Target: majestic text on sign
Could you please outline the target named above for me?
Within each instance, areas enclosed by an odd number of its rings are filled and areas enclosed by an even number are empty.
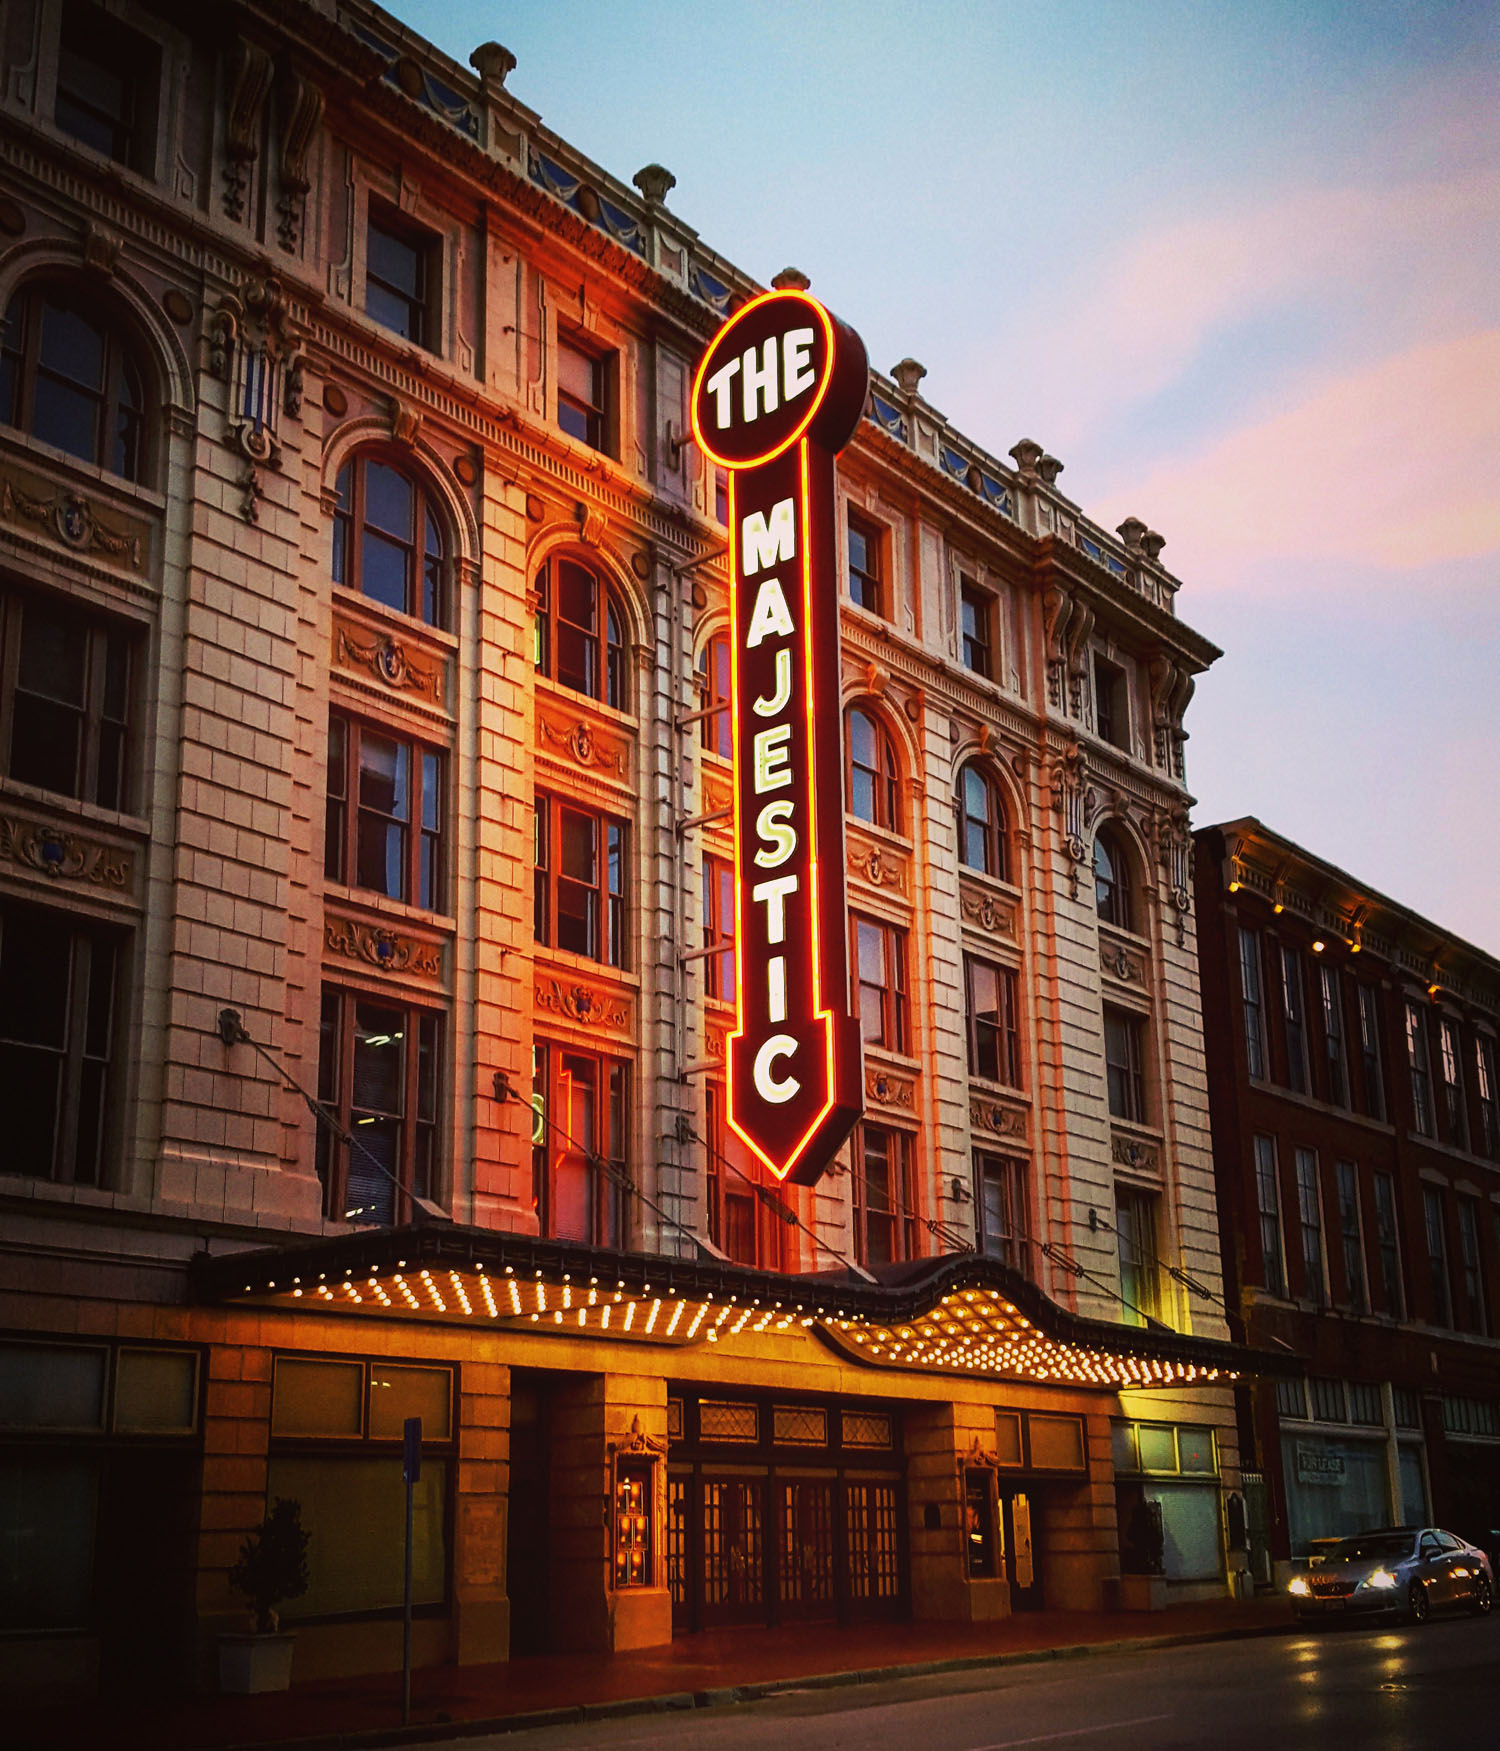
[[[834,459],[857,427],[867,394],[868,364],[860,339],[808,295],[788,289],[750,301],[720,329],[698,369],[691,405],[695,438],[706,456],[729,469],[733,745],[735,753],[737,1023],[728,1050],[728,1108],[731,1125],[777,1177],[807,1184],[821,1176],[863,1109],[862,1054],[858,1027],[848,1012],[847,921],[844,877],[842,716],[839,705],[839,634]]]

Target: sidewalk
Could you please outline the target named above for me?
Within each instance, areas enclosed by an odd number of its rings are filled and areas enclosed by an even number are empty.
[[[205,1694],[161,1703],[117,1702],[10,1712],[3,1739],[9,1751],[65,1751],[84,1746],[120,1751],[223,1751],[227,1747],[277,1746],[334,1751],[368,1745],[412,1743],[456,1733],[561,1723],[607,1714],[713,1705],[790,1683],[858,1683],[880,1678],[1074,1654],[1114,1647],[1277,1633],[1293,1621],[1284,1598],[1242,1603],[1221,1601],[1151,1613],[1031,1613],[987,1625],[892,1623],[849,1627],[799,1624],[779,1628],[722,1630],[679,1639],[666,1647],[618,1656],[551,1655],[485,1666],[432,1668],[414,1673],[412,1727],[400,1728],[400,1674],[321,1681],[278,1695],[236,1698]]]

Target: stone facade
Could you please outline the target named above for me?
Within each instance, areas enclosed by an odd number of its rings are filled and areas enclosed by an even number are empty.
[[[1060,462],[1026,439],[998,461],[922,398],[913,360],[873,379],[867,418],[842,462],[844,703],[877,738],[879,804],[850,795],[850,909],[900,947],[882,1001],[905,1006],[900,1028],[867,1048],[865,1138],[814,1191],[766,1188],[723,1139],[722,1041],[731,1021],[707,938],[705,860],[729,858],[728,766],[717,754],[715,654],[727,607],[717,481],[685,436],[692,366],[722,316],[757,287],[669,212],[659,166],[624,185],[577,154],[505,87],[510,56],[487,44],[460,68],[372,4],[260,0],[190,30],[176,9],[24,0],[0,22],[0,131],[7,168],[0,275],[14,396],[0,431],[4,700],[0,724],[0,954],[37,932],[66,996],[57,1041],[29,1035],[13,985],[5,1022],[61,1091],[4,1162],[0,1323],[32,1339],[120,1344],[184,1345],[200,1358],[191,1610],[199,1637],[233,1619],[225,1572],[268,1491],[273,1358],[301,1351],[365,1359],[456,1366],[444,1607],[418,1624],[423,1659],[503,1658],[516,1601],[506,1596],[510,1370],[570,1374],[548,1413],[573,1458],[556,1476],[552,1618],[565,1640],[636,1646],[671,1632],[661,1552],[649,1600],[614,1594],[602,1535],[616,1447],[632,1427],[666,1444],[664,1367],[589,1341],[477,1337],[195,1302],[188,1259],[439,1215],[486,1232],[796,1273],[870,1270],[973,1248],[1005,1255],[1065,1313],[1224,1337],[1182,757],[1191,681],[1218,653],[1180,620],[1160,538],[1133,521],[1106,535],[1060,492]],[[969,1617],[1009,1609],[1003,1578],[974,1593],[956,1543],[963,1453],[993,1425],[997,1394],[1036,1408],[1051,1388],[884,1377],[749,1338],[672,1356],[673,1377],[908,1399],[919,1407],[906,1460],[910,1608]],[[1110,1429],[1139,1420],[1213,1428],[1217,1488],[1238,1488],[1238,1438],[1227,1386],[1058,1397],[1087,1421],[1087,1480],[1038,1506],[1049,1603],[1096,1607],[1117,1597],[1120,1557]],[[52,616],[128,673],[117,711],[94,668],[70,724],[97,750],[124,713],[120,782],[106,797],[93,764],[48,783],[28,628]],[[95,401],[138,436],[132,464],[48,414],[55,325],[80,319],[108,350]],[[356,1611],[304,1631],[300,1672],[368,1670],[389,1660],[392,1625]],[[964,957],[1012,981],[996,1075],[980,1076]],[[113,47],[135,106],[124,120],[80,112],[74,87],[99,42]],[[962,837],[965,772],[994,810],[992,852]],[[1223,1591],[1238,1559],[1219,1542],[1181,1592]]]

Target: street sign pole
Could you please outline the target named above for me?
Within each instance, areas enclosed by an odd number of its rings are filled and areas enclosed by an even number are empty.
[[[402,1666],[402,1725],[409,1725],[411,1709],[411,1676],[413,1565],[413,1516],[414,1490],[420,1476],[421,1418],[405,1418],[403,1433],[403,1478],[405,1493]]]

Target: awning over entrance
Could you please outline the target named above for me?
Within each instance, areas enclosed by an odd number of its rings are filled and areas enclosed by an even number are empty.
[[[1077,1315],[1053,1302],[1034,1284],[995,1259],[964,1252],[902,1267],[900,1281],[870,1283],[848,1275],[788,1276],[723,1263],[626,1253],[446,1224],[359,1231],[332,1238],[195,1259],[196,1292],[206,1301],[247,1303],[378,1319],[464,1325],[535,1335],[562,1334],[668,1346],[716,1343],[741,1335],[811,1330],[848,1359],[875,1369],[1123,1389],[1302,1373],[1301,1359],[1152,1326],[1127,1326]]]

